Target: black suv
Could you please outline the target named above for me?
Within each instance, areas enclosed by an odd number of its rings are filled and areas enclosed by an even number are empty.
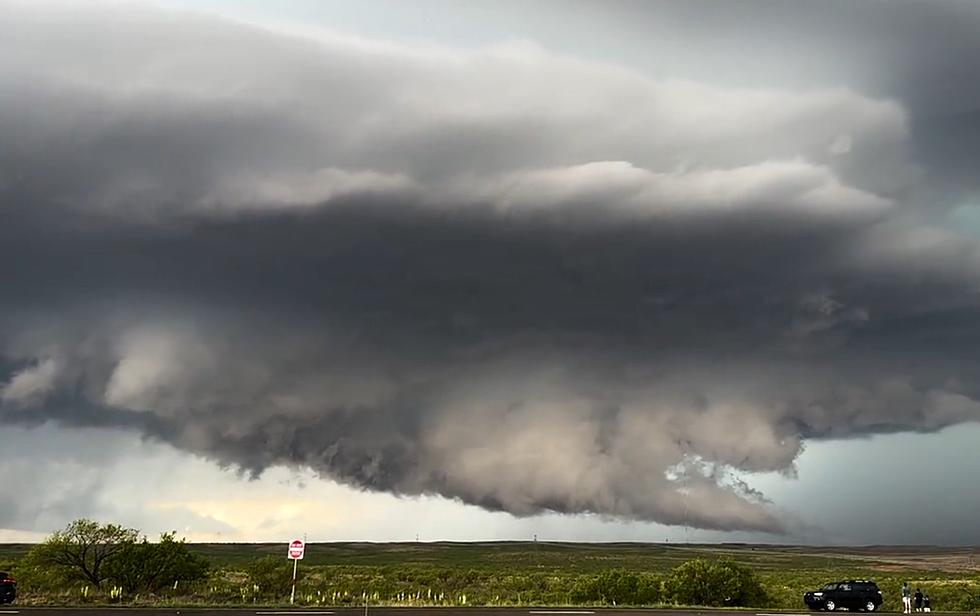
[[[0,604],[7,603],[12,603],[16,597],[16,581],[9,576],[8,573],[0,571]]]
[[[805,593],[803,599],[807,606],[812,610],[820,610],[833,611],[843,608],[853,611],[861,610],[871,612],[877,610],[883,602],[883,596],[875,582],[864,580],[849,580],[826,584],[819,590]]]

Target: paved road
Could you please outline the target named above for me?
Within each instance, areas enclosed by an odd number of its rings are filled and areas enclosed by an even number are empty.
[[[642,609],[498,608],[369,608],[367,616],[732,616],[736,614],[747,616],[810,616],[802,613],[795,614],[788,612],[775,613],[752,611],[688,610]],[[272,609],[196,609],[96,608],[32,608],[13,605],[0,607],[0,615],[39,616],[177,616],[281,616],[365,616],[364,608],[313,609]]]
[[[812,616],[806,613],[751,611],[709,610],[626,609],[497,608],[369,608],[366,616],[735,616]],[[364,608],[313,609],[188,609],[90,608],[30,608],[14,606],[2,606],[0,615],[35,616],[178,616],[279,616],[365,616]]]

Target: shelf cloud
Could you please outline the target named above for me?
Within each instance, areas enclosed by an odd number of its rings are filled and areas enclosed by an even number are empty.
[[[975,234],[951,221],[931,182],[943,161],[920,156],[917,117],[903,99],[841,87],[745,86],[668,78],[519,42],[459,51],[327,34],[303,38],[217,18],[133,6],[112,14],[13,3],[0,10],[0,258],[5,265],[0,292],[0,419],[13,425],[123,428],[255,475],[277,465],[305,468],[357,488],[403,495],[438,495],[521,516],[543,512],[586,513],[711,529],[788,533],[801,524],[752,487],[753,472],[789,472],[808,441],[938,429],[979,419],[980,247]]]

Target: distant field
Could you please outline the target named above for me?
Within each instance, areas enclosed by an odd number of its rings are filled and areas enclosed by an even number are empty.
[[[726,557],[760,571],[841,569],[894,573],[904,571],[940,571],[952,573],[980,572],[980,562],[976,557],[979,548],[953,548],[918,546],[823,547],[733,544],[691,544],[512,542],[343,543],[310,543],[307,547],[305,565],[357,565],[380,566],[413,564],[475,568],[513,567],[523,569],[551,569],[586,572],[618,567],[656,571],[669,569],[690,559]],[[218,566],[240,565],[266,555],[285,556],[285,543],[265,544],[211,543],[207,544],[189,544],[192,550],[205,556]],[[26,544],[0,544],[0,562],[19,559],[31,546]]]

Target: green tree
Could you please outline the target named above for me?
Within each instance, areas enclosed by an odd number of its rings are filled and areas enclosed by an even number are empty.
[[[767,595],[759,579],[751,569],[737,564],[727,558],[714,562],[715,576],[719,583],[724,589],[723,593],[726,599],[726,605],[741,606],[761,606],[767,603]]]
[[[175,583],[193,581],[205,578],[209,569],[209,562],[201,556],[193,554],[187,547],[183,539],[177,540],[174,533],[163,533],[158,543],[151,543],[144,537],[142,541],[127,543],[106,562],[104,568],[106,578],[130,592],[143,591],[154,593],[163,588],[172,587]]]
[[[118,552],[135,542],[139,534],[137,530],[113,524],[103,524],[87,519],[79,519],[71,523],[63,530],[55,532],[42,543],[33,548],[24,559],[29,563],[54,569],[67,580],[84,581],[100,589],[106,579],[105,564]]]
[[[753,606],[762,605],[765,601],[765,593],[754,572],[738,565],[728,559],[712,562],[701,559],[696,559],[685,563],[674,569],[665,582],[666,592],[675,603],[686,605],[713,606]]]

